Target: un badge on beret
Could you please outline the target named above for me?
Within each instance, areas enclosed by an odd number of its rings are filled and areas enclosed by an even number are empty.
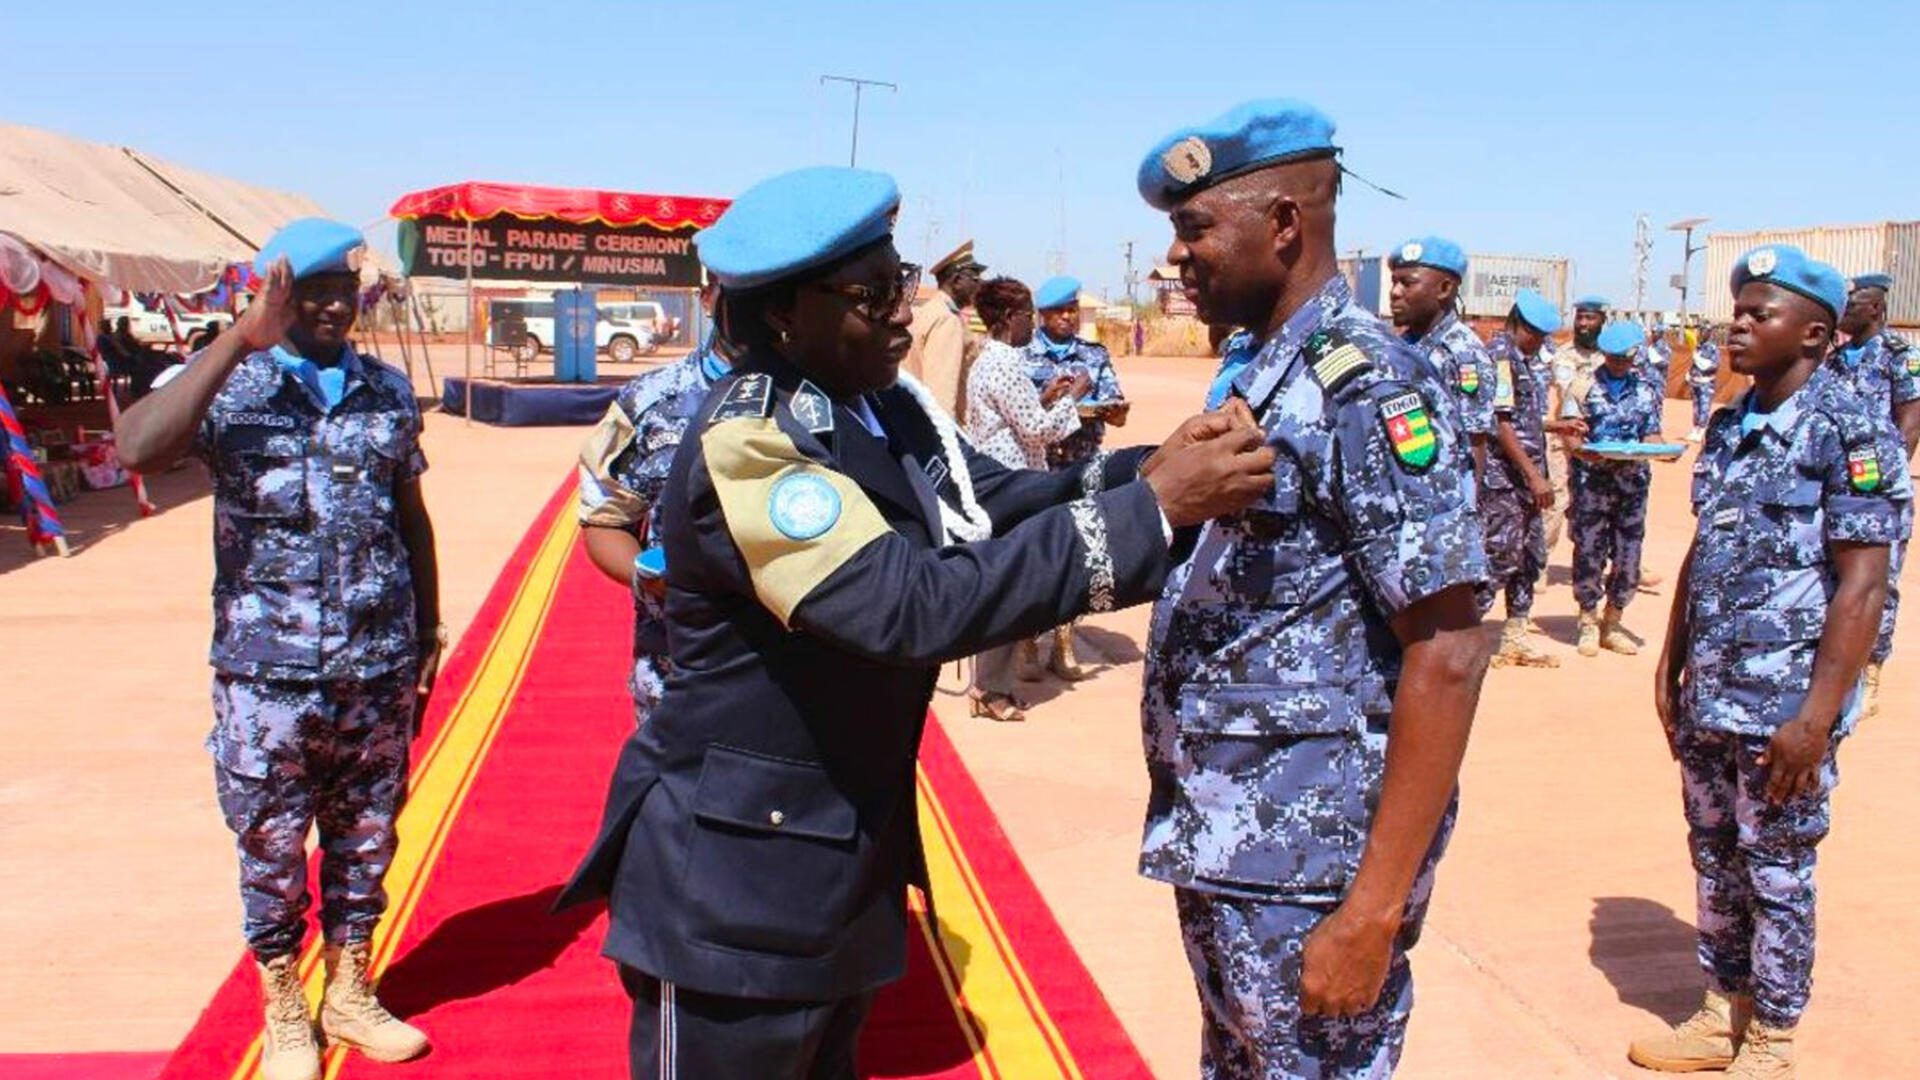
[[[1750,275],[1757,277],[1763,277],[1773,272],[1777,265],[1777,256],[1773,248],[1762,248],[1749,255],[1747,262],[1747,268]]]
[[[1409,263],[1418,261],[1424,253],[1423,246],[1417,242],[1411,242],[1404,244],[1399,253],[1400,261]]]
[[[781,534],[795,541],[810,541],[824,534],[834,526],[841,514],[842,502],[840,495],[830,482],[817,474],[797,472],[784,477],[773,485],[769,498],[769,516],[772,523]]]
[[[1208,175],[1212,168],[1212,152],[1203,140],[1196,136],[1189,136],[1177,142],[1162,155],[1162,163],[1168,175],[1181,184],[1190,184]]]

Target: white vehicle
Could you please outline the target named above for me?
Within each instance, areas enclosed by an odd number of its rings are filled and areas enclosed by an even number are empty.
[[[653,354],[677,327],[656,301],[622,301],[599,305],[595,328],[596,348],[615,362],[630,362],[639,356]],[[489,341],[497,345],[507,344],[500,336],[503,324],[510,322],[514,312],[521,314],[526,336],[519,349],[519,359],[530,362],[542,351],[550,351],[555,340],[553,302],[549,300],[499,300],[492,303]]]
[[[128,318],[133,337],[145,344],[170,347],[176,344],[174,328],[164,311],[150,309],[136,297],[128,295],[127,304],[107,307],[103,310],[104,328],[110,332],[122,317]],[[225,312],[199,313],[180,311],[178,315],[180,341],[184,342],[210,323],[218,323],[223,329],[229,327],[234,319]]]

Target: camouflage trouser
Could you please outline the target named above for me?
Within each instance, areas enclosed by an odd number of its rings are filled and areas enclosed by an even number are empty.
[[[1353,1017],[1329,1018],[1304,1015],[1298,998],[1305,938],[1336,906],[1330,903],[1291,903],[1176,888],[1176,908],[1203,1012],[1201,1080],[1322,1080],[1390,1077],[1399,1062],[1413,1003],[1413,979],[1407,952],[1419,939],[1438,864],[1451,831],[1454,811],[1450,809],[1411,891],[1385,985],[1372,1010]]]
[[[1696,428],[1704,428],[1711,415],[1715,388],[1712,383],[1701,383],[1689,381],[1689,388],[1692,404],[1692,425]]]
[[[217,673],[213,688],[215,722],[206,744],[214,757],[218,801],[226,822],[237,838],[246,941],[262,961],[300,949],[305,935],[305,913],[310,906],[306,833],[317,821],[321,854],[321,922],[328,942],[347,943],[368,939],[387,905],[382,882],[396,848],[395,819],[405,797],[416,673],[410,667],[365,681],[295,682],[254,680]]]
[[[1548,435],[1547,442],[1548,478],[1554,494],[1554,503],[1542,515],[1546,549],[1549,553],[1558,546],[1565,531],[1565,524],[1570,504],[1570,459],[1562,439],[1556,435]]]
[[[1576,461],[1573,467],[1570,521],[1574,547],[1573,586],[1576,602],[1582,611],[1598,608],[1603,596],[1611,606],[1624,609],[1638,587],[1651,477],[1650,466],[1634,463],[1596,466]]]
[[[1547,560],[1547,547],[1542,515],[1529,491],[1523,488],[1482,489],[1480,513],[1486,532],[1486,549],[1490,565],[1489,602],[1492,593],[1504,590],[1507,617],[1524,618],[1530,614],[1536,585],[1544,572]]]
[[[1819,791],[1777,807],[1765,799],[1768,768],[1755,762],[1769,740],[1683,725],[1677,737],[1691,857],[1697,875],[1699,959],[1710,985],[1724,993],[1752,993],[1757,1017],[1769,1026],[1794,1027],[1808,1002],[1814,956],[1816,846],[1829,830],[1829,797],[1837,782],[1837,737],[1821,768]]]

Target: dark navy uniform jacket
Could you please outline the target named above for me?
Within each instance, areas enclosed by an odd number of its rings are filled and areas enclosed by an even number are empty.
[[[865,397],[888,437],[872,436],[849,403],[829,399],[782,359],[751,357],[716,385],[676,455],[660,507],[667,562],[670,667],[664,700],[621,750],[600,833],[560,902],[610,896],[607,956],[679,986],[739,997],[826,1001],[862,993],[904,972],[908,883],[926,887],[915,807],[915,759],[939,664],[1044,630],[1086,612],[1156,596],[1169,561],[1158,502],[1136,475],[1146,450],[1115,452],[1097,467],[1054,473],[1010,471],[957,442],[944,454],[942,434],[903,385]],[[947,545],[935,491],[961,502],[950,462],[958,460],[993,524],[994,539]]]

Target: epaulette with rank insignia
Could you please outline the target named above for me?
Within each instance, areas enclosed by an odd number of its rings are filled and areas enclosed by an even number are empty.
[[[1888,349],[1895,354],[1900,354],[1909,351],[1913,346],[1904,336],[1892,330],[1884,330],[1883,335]]]
[[[1310,336],[1304,348],[1314,377],[1330,397],[1359,376],[1372,369],[1372,364],[1361,350],[1349,342],[1332,338],[1326,332],[1318,332]]]
[[[774,382],[771,375],[761,372],[742,374],[727,391],[724,399],[711,413],[707,422],[711,425],[734,419],[762,419],[772,415]]]

